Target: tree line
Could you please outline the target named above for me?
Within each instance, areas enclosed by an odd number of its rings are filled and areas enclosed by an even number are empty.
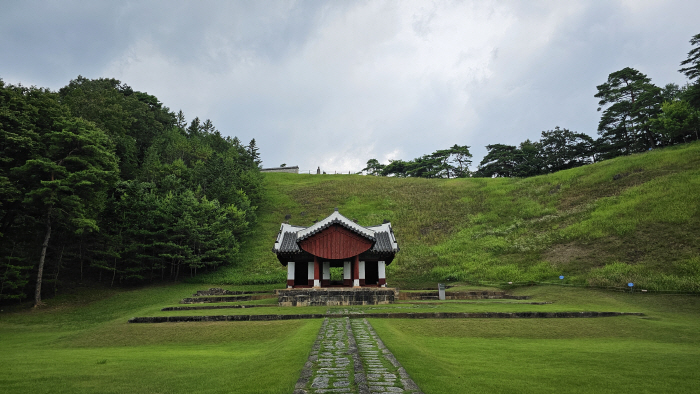
[[[649,77],[638,70],[628,67],[609,74],[607,81],[597,87],[598,111],[602,111],[597,131],[599,136],[596,140],[586,134],[558,127],[541,133],[541,139],[537,141],[526,140],[517,146],[502,144],[486,145],[487,152],[475,171],[469,171],[470,157],[469,146],[456,146],[408,161],[394,160],[385,166],[374,159],[370,159],[362,172],[372,175],[435,178],[472,177],[526,177],[550,173],[624,155],[642,152],[656,148],[694,141],[700,139],[700,33],[691,38],[690,42],[693,47],[685,60],[680,63],[682,73],[690,80],[684,87],[671,83],[661,87],[654,85]]]
[[[137,91],[115,79],[87,79],[80,76],[56,92],[48,89],[0,83],[0,300],[23,300],[33,291],[35,305],[41,305],[42,294],[55,294],[61,287],[85,281],[97,281],[107,284],[130,284],[192,276],[235,260],[242,239],[256,219],[256,207],[262,198],[260,160],[255,140],[244,146],[237,138],[223,137],[210,120],[201,121],[197,116],[187,124],[183,111],[175,113],[150,94]]]

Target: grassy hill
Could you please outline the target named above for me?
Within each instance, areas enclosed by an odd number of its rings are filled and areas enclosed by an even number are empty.
[[[392,222],[401,250],[387,272],[390,284],[411,288],[438,281],[456,281],[472,283],[494,283],[560,282],[559,275],[565,275],[564,284],[625,288],[628,282],[634,282],[636,287],[657,291],[700,292],[700,142],[615,159],[543,176],[521,179],[405,179],[351,175],[266,174],[267,199],[259,209],[259,224],[243,249],[240,260],[234,266],[194,279],[202,283],[240,284],[245,283],[282,283],[286,274],[271,250],[281,222],[291,214],[290,224],[307,226],[331,213],[336,206],[344,216],[356,219],[362,225],[375,225],[387,219]]]

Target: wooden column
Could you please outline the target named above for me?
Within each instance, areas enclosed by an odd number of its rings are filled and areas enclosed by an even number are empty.
[[[287,288],[291,288],[294,287],[295,271],[295,262],[288,262],[287,269],[288,273],[287,274]]]
[[[360,274],[359,269],[360,264],[359,263],[359,256],[355,256],[353,260],[353,286],[355,287],[359,287],[360,285],[359,278]]]
[[[320,263],[318,257],[314,256],[314,274],[313,279],[314,279],[313,283],[313,287],[317,287],[317,288],[321,286],[320,281]]]

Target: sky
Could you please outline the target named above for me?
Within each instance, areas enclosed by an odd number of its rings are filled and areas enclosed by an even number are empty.
[[[410,160],[456,144],[471,146],[474,170],[486,152],[485,145],[498,143],[516,145],[527,139],[538,140],[542,131],[559,127],[596,136],[600,114],[594,94],[610,73],[630,66],[644,73],[660,88],[668,83],[685,84],[687,79],[677,71],[691,48],[689,39],[699,32],[700,0],[484,1],[260,1],[62,1],[2,0],[0,7],[0,78],[10,84],[33,85],[58,90],[80,75],[89,78],[115,78],[135,89],[155,96],[173,111],[182,110],[187,118],[209,119],[223,135],[236,136],[246,144],[255,138],[264,167],[299,165],[301,171],[358,172],[372,157],[385,164],[394,159]]]

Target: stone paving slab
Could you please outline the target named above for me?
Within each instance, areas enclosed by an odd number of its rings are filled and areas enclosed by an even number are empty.
[[[354,319],[344,318],[326,318],[313,345],[309,358],[302,371],[295,387],[294,394],[331,393],[346,394],[374,394],[391,393],[422,394],[419,388],[379,338],[366,319]]]

